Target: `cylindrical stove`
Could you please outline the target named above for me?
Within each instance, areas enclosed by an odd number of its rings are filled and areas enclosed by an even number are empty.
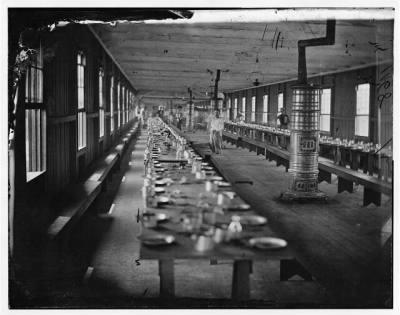
[[[290,148],[289,188],[289,190],[282,194],[282,199],[288,200],[299,199],[317,199],[326,198],[324,194],[318,190],[318,157],[320,108],[320,89],[308,85],[292,86],[292,107],[290,125],[291,123]]]

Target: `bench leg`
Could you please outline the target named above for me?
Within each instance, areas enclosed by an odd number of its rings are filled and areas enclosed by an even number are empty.
[[[353,182],[351,181],[349,181],[340,177],[338,179],[338,193],[340,193],[346,190],[351,193],[353,193]]]
[[[312,281],[312,275],[295,259],[282,259],[284,260],[280,260],[280,281],[285,281],[289,280],[292,276],[297,275],[301,276],[305,281]]]
[[[251,266],[252,262],[249,260],[236,260],[233,267],[232,288],[232,299],[237,300],[248,300],[250,297],[250,278]]]
[[[370,204],[370,203],[374,203],[375,205],[380,206],[381,204],[381,193],[364,187],[363,205],[366,206]]]
[[[159,260],[159,265],[160,287],[160,297],[163,298],[174,298],[175,296],[174,279],[174,261],[171,259],[167,260]]]
[[[319,182],[325,181],[329,183],[331,183],[331,173],[327,172],[323,170],[319,170],[318,179]]]
[[[281,164],[282,166],[282,160],[278,155],[276,158],[276,165],[278,168]]]

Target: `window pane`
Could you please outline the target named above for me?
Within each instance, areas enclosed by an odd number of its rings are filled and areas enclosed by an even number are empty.
[[[283,101],[283,93],[279,93],[278,96],[278,112],[280,112],[281,108],[285,107],[284,106]]]
[[[320,130],[323,131],[330,132],[330,115],[321,115],[320,118]]]
[[[321,114],[330,114],[331,112],[331,89],[323,89],[321,95]]]
[[[368,84],[361,84],[357,86],[357,93],[356,98],[357,96],[356,114],[359,115],[368,115],[369,113],[369,108],[370,102],[369,98],[370,92],[370,84],[366,83]]]
[[[31,138],[31,110],[26,110],[25,115],[25,122],[26,142],[26,148],[25,146],[26,152],[26,170],[27,172],[31,171]]]
[[[85,147],[86,147],[86,112],[78,112],[78,148],[79,150]]]
[[[237,118],[237,113],[238,107],[237,108],[238,103],[237,105],[238,101],[236,97],[234,100],[234,119]]]
[[[267,123],[268,121],[269,104],[268,103],[268,95],[264,95],[263,98],[263,123]]]
[[[355,135],[360,136],[368,137],[369,129],[369,116],[367,115],[363,116],[356,116],[355,121]]]

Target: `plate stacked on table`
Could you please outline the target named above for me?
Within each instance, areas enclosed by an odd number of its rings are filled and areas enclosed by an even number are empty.
[[[160,205],[168,204],[170,202],[170,198],[166,196],[160,196],[156,197],[157,204]]]
[[[278,249],[283,248],[287,246],[287,242],[284,240],[279,238],[271,237],[257,237],[249,239],[248,244],[252,247],[254,247],[258,249],[265,250]]]
[[[156,215],[156,219],[158,223],[162,223],[170,219],[170,217],[165,213],[157,213]]]
[[[161,187],[155,187],[154,190],[155,193],[158,194],[165,193],[165,189]]]
[[[156,180],[154,183],[156,187],[166,186],[164,185],[166,185],[166,181],[164,180]]]
[[[228,182],[222,181],[218,181],[217,183],[218,187],[231,187],[231,184]]]
[[[141,237],[140,238],[143,244],[149,246],[157,246],[170,245],[174,243],[175,242],[175,238],[173,235],[161,234],[155,234],[153,235],[152,235]]]
[[[227,210],[236,211],[249,211],[251,209],[250,205],[244,203],[242,204],[237,204],[229,205],[227,209]]]
[[[244,216],[240,216],[240,222],[242,225],[249,226],[260,226],[266,224],[268,220],[264,217],[256,215],[242,215]]]

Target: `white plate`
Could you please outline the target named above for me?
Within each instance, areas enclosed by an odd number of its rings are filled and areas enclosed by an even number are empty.
[[[153,183],[155,183],[155,186],[165,186],[166,184],[167,183],[163,180],[157,180]]]
[[[251,209],[250,205],[246,204],[237,204],[235,205],[230,205],[228,208],[228,210],[237,211],[247,211]]]
[[[231,185],[231,184],[227,182],[221,181],[222,182],[218,182],[217,185],[220,187],[230,187]]]
[[[156,217],[157,222],[162,222],[167,221],[170,217],[165,213],[158,213],[157,212]]]
[[[170,200],[169,197],[165,196],[160,196],[156,198],[157,202],[157,203],[164,204],[169,203]]]
[[[213,171],[214,170],[213,167],[209,166],[203,166],[202,169],[208,171]]]
[[[257,238],[252,238],[248,241],[249,245],[258,249],[266,250],[283,248],[287,246],[287,242],[285,240],[277,238],[271,237],[255,237]]]
[[[142,237],[141,240],[144,245],[151,246],[156,246],[169,245],[174,243],[175,241],[175,237],[171,235],[159,234],[154,234],[156,235],[145,236],[147,237]]]
[[[212,176],[208,178],[208,180],[213,181],[221,181],[224,179],[222,177],[218,176]]]
[[[244,225],[251,226],[257,226],[266,224],[268,220],[264,217],[256,215],[242,215],[244,216],[240,216],[240,223]]]
[[[155,187],[154,189],[155,193],[164,193],[165,191],[165,189],[161,187]]]

